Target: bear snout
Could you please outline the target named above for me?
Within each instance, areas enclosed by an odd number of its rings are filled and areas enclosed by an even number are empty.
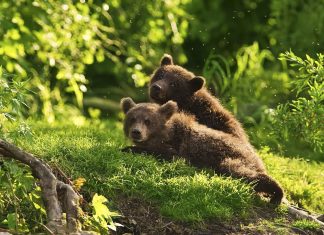
[[[141,141],[142,139],[142,134],[140,130],[138,129],[133,129],[130,134],[132,139],[136,141]]]
[[[165,95],[164,93],[161,85],[154,83],[156,84],[153,84],[150,88],[150,94],[151,98],[152,98],[158,101],[161,101],[165,99]]]

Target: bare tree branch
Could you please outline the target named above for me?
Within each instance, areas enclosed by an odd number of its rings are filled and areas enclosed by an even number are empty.
[[[313,215],[306,211],[302,209],[292,205],[286,199],[282,202],[287,205],[288,209],[288,213],[294,217],[297,218],[301,219],[305,219],[313,221],[317,223],[322,227],[320,228],[324,228],[324,223],[319,219],[321,218],[314,215]]]
[[[54,234],[92,234],[88,232],[81,232],[78,220],[79,202],[79,197],[70,185],[64,183],[56,179],[49,166],[33,155],[24,151],[12,144],[0,139],[0,156],[14,159],[29,166],[34,176],[39,180],[42,193],[42,197],[47,215],[47,223],[46,227]],[[66,212],[66,221],[63,220],[62,212]]]

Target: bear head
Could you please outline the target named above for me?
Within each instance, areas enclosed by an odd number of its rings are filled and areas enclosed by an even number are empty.
[[[185,102],[204,86],[205,82],[204,78],[200,76],[196,76],[192,73],[180,66],[173,64],[173,59],[171,55],[166,54],[161,58],[160,66],[153,74],[150,81],[149,90],[150,97],[155,103],[163,104],[170,100],[172,100],[178,103]]]
[[[151,103],[142,103],[136,104],[130,97],[121,99],[121,107],[126,116],[124,122],[124,131],[125,135],[129,138],[136,144],[144,144],[160,134],[165,128],[165,124],[175,112],[177,112],[178,108],[176,102],[170,101],[161,106],[157,104]]]

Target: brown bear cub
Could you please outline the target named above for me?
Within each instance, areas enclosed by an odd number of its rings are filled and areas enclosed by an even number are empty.
[[[150,97],[155,103],[163,104],[170,100],[174,101],[177,103],[180,110],[194,115],[199,123],[216,130],[219,130],[232,135],[246,142],[249,142],[246,134],[238,120],[228,111],[221,105],[218,99],[210,94],[204,86],[205,80],[203,77],[197,76],[180,66],[173,64],[173,58],[169,55],[163,55],[160,66],[152,75],[149,88]]]
[[[241,179],[254,184],[255,192],[264,193],[271,197],[271,203],[279,204],[283,197],[283,191],[277,182],[267,175],[265,168],[261,160],[251,147],[247,146],[243,141],[224,132],[211,129],[196,122],[194,117],[181,112],[177,112],[178,108],[176,102],[170,101],[161,106],[153,103],[145,103],[135,104],[131,98],[125,98],[121,100],[122,109],[126,116],[124,123],[124,129],[125,135],[133,141],[136,146],[131,150],[136,152],[137,148],[141,153],[144,150],[155,155],[159,155],[168,157],[176,155],[183,157],[194,166],[201,168],[210,168],[219,174]]]

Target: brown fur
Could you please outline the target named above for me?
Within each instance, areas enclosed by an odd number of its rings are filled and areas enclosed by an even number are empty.
[[[211,129],[196,122],[193,116],[182,113],[176,113],[177,107],[175,102],[170,101],[161,106],[150,103],[144,103],[136,105],[130,98],[122,99],[122,107],[128,107],[127,109],[123,109],[126,114],[124,129],[126,135],[133,140],[136,146],[134,151],[145,150],[149,153],[158,154],[165,156],[179,155],[185,158],[193,165],[200,168],[211,168],[217,173],[222,175],[231,176],[235,178],[242,178],[248,182],[254,184],[254,189],[258,192],[265,193],[272,197],[270,201],[277,204],[281,202],[283,195],[283,191],[277,182],[267,175],[264,165],[251,146],[225,132]],[[141,133],[141,137],[134,140],[131,133],[135,129],[140,129]],[[132,105],[129,104],[131,100]]]
[[[153,74],[150,83],[150,97],[155,103],[163,104],[170,100],[174,101],[177,103],[180,110],[194,115],[199,123],[216,130],[219,130],[232,135],[248,143],[248,138],[238,120],[227,110],[223,107],[218,99],[210,94],[204,86],[205,79],[199,76],[196,76],[182,67],[173,64],[172,56],[166,54],[161,60],[161,65]]]

